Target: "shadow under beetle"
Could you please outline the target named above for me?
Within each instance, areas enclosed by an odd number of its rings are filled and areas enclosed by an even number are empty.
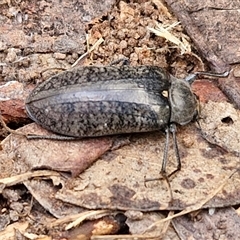
[[[173,134],[174,146],[178,165],[175,172],[181,169],[181,164],[176,137],[176,124],[183,125],[187,124],[197,116],[198,112],[198,102],[195,95],[191,90],[190,84],[195,80],[197,75],[201,74],[213,76],[225,77],[226,75],[222,74],[200,73],[193,74],[184,80],[175,78],[167,72],[156,66],[108,66],[102,67],[90,66],[78,67],[61,73],[52,77],[35,88],[26,100],[26,109],[29,117],[44,128],[64,136],[49,138],[58,140],[79,138],[138,132],[146,132],[164,129],[166,133],[166,139],[163,159],[161,173],[166,176],[166,169],[169,140],[169,132]],[[33,134],[32,138],[42,138]]]

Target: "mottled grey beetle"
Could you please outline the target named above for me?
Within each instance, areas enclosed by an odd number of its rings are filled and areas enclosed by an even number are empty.
[[[164,152],[164,158],[161,172],[165,175],[169,137],[169,131],[173,133],[174,143],[178,164],[177,171],[181,166],[175,134],[175,128],[174,124],[184,125],[192,121],[197,114],[198,102],[190,87],[190,82],[194,80],[197,75],[192,75],[188,81],[175,78],[161,68],[154,66],[111,66],[103,67],[89,66],[75,68],[69,71],[66,71],[52,77],[35,88],[26,100],[26,110],[31,119],[43,127],[61,135],[79,138],[84,137],[92,137],[116,134],[153,131],[162,129],[166,129],[166,146]]]

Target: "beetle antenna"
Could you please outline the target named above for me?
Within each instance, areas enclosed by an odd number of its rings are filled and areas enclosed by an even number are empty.
[[[207,76],[220,78],[224,78],[229,76],[230,72],[231,71],[226,71],[222,73],[217,73],[209,72],[199,71],[201,72],[196,72],[187,76],[185,79],[188,83],[189,81],[189,84],[192,84],[196,79],[197,78],[201,75],[202,76]]]

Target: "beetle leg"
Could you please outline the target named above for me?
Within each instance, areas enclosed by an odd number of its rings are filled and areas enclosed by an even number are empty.
[[[169,177],[181,169],[181,162],[179,152],[178,143],[177,145],[176,130],[177,132],[176,124],[172,123],[172,125],[171,123],[169,129],[172,134],[174,147],[177,163],[177,167],[176,170],[173,171],[168,177]]]
[[[165,128],[166,135],[166,139],[165,143],[163,156],[162,167],[160,173],[162,177],[158,178],[152,178],[146,179],[145,177],[145,183],[151,181],[159,180],[164,179],[166,180],[169,187],[169,189],[171,189],[170,186],[169,177],[171,176],[181,169],[181,162],[179,152],[176,135],[177,128],[175,123],[173,123],[171,124]],[[177,168],[173,172],[168,175],[167,176],[166,169],[168,159],[169,141],[169,132],[171,132],[173,137],[173,143],[176,157],[177,161]],[[172,198],[172,191],[171,193],[171,200]]]
[[[165,131],[166,133],[166,139],[164,149],[164,151],[162,165],[161,172],[160,172],[162,176],[166,176],[166,167],[168,158],[169,142],[169,129],[170,131],[169,127],[166,127]]]
[[[161,169],[160,174],[162,177],[158,178],[150,178],[146,179],[145,177],[145,182],[153,181],[157,180],[166,179],[168,182],[168,177],[166,173],[166,169],[168,157],[169,143],[169,132],[170,130],[168,125],[165,129],[166,137],[165,145],[164,147],[163,158],[162,165]]]
[[[176,157],[177,162],[177,166],[176,170],[175,170],[167,176],[168,178],[181,169],[181,162],[179,152],[176,135],[176,124],[173,123],[165,129],[166,135],[166,140],[164,149],[164,153],[162,165],[161,172],[160,172],[163,177],[166,177],[166,169],[168,157],[169,143],[169,132],[171,132],[172,133],[174,149]]]
[[[116,65],[120,63],[121,63],[121,67],[123,65],[130,65],[130,60],[128,58],[122,57],[122,58],[112,61],[109,65],[111,66]]]
[[[25,137],[29,140],[37,140],[35,139],[44,140],[53,140],[64,141],[68,140],[69,141],[74,140],[78,140],[82,138],[70,137],[71,136],[58,135],[42,135],[30,134],[26,134]]]

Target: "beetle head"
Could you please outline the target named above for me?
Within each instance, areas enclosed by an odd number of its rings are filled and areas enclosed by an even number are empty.
[[[195,118],[198,113],[198,102],[195,95],[194,94],[191,90],[191,88],[190,84],[186,81],[181,79],[177,79],[173,77],[172,76],[171,83],[171,87],[170,87],[168,95],[171,108],[171,113],[170,122],[172,123],[176,123],[182,125],[184,125],[190,122]]]

